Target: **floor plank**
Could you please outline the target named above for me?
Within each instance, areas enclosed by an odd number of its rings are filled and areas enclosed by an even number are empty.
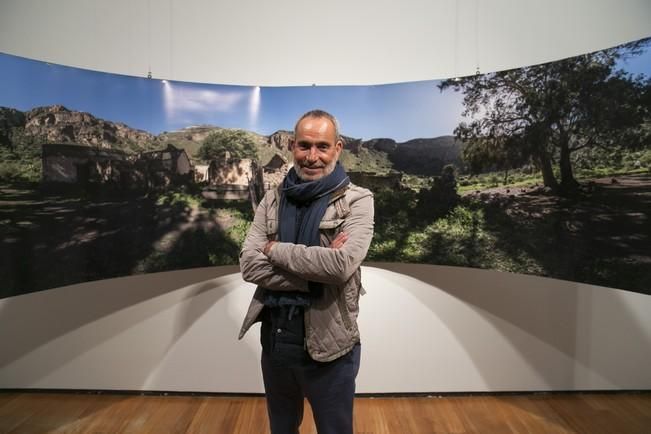
[[[354,410],[355,434],[448,434],[570,433],[651,434],[651,393],[583,394],[572,394],[516,395],[386,398],[356,398]],[[157,433],[198,433],[269,434],[269,429],[264,397],[158,396],[70,393],[0,393],[0,433]],[[310,406],[306,400],[304,419],[299,434],[317,434]]]

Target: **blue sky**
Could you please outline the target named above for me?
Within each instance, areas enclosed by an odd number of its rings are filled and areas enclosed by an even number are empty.
[[[279,129],[292,129],[296,119],[307,110],[321,108],[334,114],[340,120],[342,134],[364,139],[387,137],[400,141],[423,137],[435,137],[452,133],[461,119],[461,94],[450,91],[441,93],[437,87],[438,81],[429,81],[373,86],[250,87],[170,82],[90,71],[0,54],[0,106],[10,107],[25,111],[38,106],[61,104],[72,110],[85,111],[104,119],[125,124],[157,134],[163,131],[171,131],[192,125],[208,124],[231,128],[241,128],[267,135]],[[620,62],[620,66],[629,72],[651,76],[651,49],[627,62]]]

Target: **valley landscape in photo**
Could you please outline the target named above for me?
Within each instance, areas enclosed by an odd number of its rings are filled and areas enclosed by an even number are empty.
[[[77,88],[66,88],[42,100],[19,94],[30,83],[3,81],[13,89],[0,104],[0,298],[99,279],[187,268],[238,264],[239,251],[257,206],[266,191],[277,187],[293,163],[289,148],[294,120],[312,106],[285,108],[285,100],[324,101],[324,108],[340,118],[345,146],[340,160],[353,182],[373,190],[375,198],[375,235],[367,257],[367,262],[427,263],[531,274],[651,294],[651,97],[651,59],[643,71],[627,70],[626,59],[650,59],[648,39],[547,64],[456,79],[364,89],[333,88],[269,89],[163,83],[128,77],[115,78],[116,91],[83,108],[86,96],[68,100]],[[9,67],[34,71],[27,79],[48,82],[47,69],[38,62],[1,55]],[[129,87],[161,98],[149,116],[131,114],[144,98],[121,96]],[[83,80],[112,81],[110,74],[83,72]],[[426,113],[424,98],[439,101],[434,113]],[[395,137],[380,128],[395,119]],[[392,103],[397,95],[410,102],[403,109]],[[386,101],[380,108],[369,109],[369,98]],[[71,74],[82,74],[76,69],[59,67]],[[368,110],[373,116],[354,115]]]

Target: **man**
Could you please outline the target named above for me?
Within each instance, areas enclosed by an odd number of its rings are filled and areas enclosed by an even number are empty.
[[[312,408],[318,434],[353,434],[353,404],[356,376],[359,370],[361,346],[357,321],[359,296],[363,294],[360,265],[365,257],[373,235],[374,213],[372,192],[352,184],[338,160],[343,148],[336,119],[325,111],[313,110],[303,115],[295,125],[294,138],[290,145],[294,164],[278,189],[267,192],[257,209],[240,255],[240,267],[244,280],[258,285],[240,331],[240,340],[255,321],[261,321],[262,369],[269,417],[272,434],[298,434],[303,415],[303,401],[306,396]]]

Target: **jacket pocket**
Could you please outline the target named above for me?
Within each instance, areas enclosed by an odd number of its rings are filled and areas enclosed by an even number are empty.
[[[360,295],[363,290],[361,283],[361,273],[359,269],[354,273],[352,283],[352,287],[346,287],[344,295],[346,304],[347,310],[352,313],[358,311],[358,307],[359,299]]]
[[[344,222],[344,219],[332,219],[328,220],[322,220],[319,225],[319,230],[321,235],[322,245],[329,246],[338,233],[341,232],[341,227]]]
[[[275,219],[267,219],[266,224],[266,232],[268,240],[274,240],[277,238],[278,228],[278,221]]]
[[[330,230],[338,228],[344,221],[344,219],[332,219],[330,220],[322,220],[319,225],[319,229],[322,230]]]
[[[343,323],[347,330],[352,330],[352,325],[349,312],[346,301],[345,296],[346,295],[341,292],[345,291],[345,288],[339,288],[338,293],[340,294],[336,294],[336,303]]]

